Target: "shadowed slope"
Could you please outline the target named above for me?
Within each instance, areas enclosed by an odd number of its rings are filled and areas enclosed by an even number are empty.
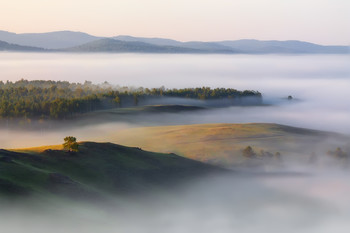
[[[63,196],[67,196],[75,198],[100,198],[107,194],[136,193],[140,191],[149,191],[160,188],[171,187],[180,182],[184,182],[220,169],[172,154],[162,154],[143,151],[138,148],[131,148],[109,143],[104,143],[82,142],[79,147],[79,152],[75,153],[71,153],[60,150],[55,150],[47,149],[43,151],[40,148],[20,150],[22,152],[0,150],[0,193],[5,194],[23,194]]]

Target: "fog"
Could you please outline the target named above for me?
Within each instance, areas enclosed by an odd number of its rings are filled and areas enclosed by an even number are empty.
[[[22,78],[30,80],[64,80],[72,82],[83,82],[87,80],[96,83],[108,82],[115,85],[128,86],[159,87],[163,85],[168,88],[194,87],[198,86],[223,87],[258,90],[266,94],[277,96],[289,94],[300,95],[317,88],[323,87],[331,90],[339,88],[338,82],[343,84],[348,83],[349,69],[350,55],[219,55],[141,54],[103,54],[31,53],[1,53],[0,62],[0,72],[1,80],[8,80],[15,81]]]
[[[83,82],[87,80],[97,83],[107,81],[113,85],[142,87],[159,87],[163,85],[168,88],[197,87],[204,86],[234,88],[241,90],[257,90],[263,94],[264,103],[271,106],[220,108],[208,111],[182,112],[178,114],[152,114],[145,116],[112,117],[108,115],[107,124],[104,119],[92,119],[91,124],[85,120],[87,127],[82,127],[83,123],[79,121],[73,124],[66,123],[52,122],[48,128],[27,132],[15,131],[11,128],[2,127],[0,133],[0,147],[5,148],[35,146],[61,143],[62,136],[68,134],[77,135],[79,140],[106,140],[102,135],[118,131],[121,127],[134,127],[154,125],[188,124],[205,123],[236,123],[261,122],[285,124],[293,126],[332,131],[349,134],[350,130],[350,106],[347,101],[350,97],[348,89],[350,85],[350,55],[305,55],[301,56],[287,55],[174,55],[124,54],[86,54],[2,53],[0,59],[0,76],[3,81],[24,79],[65,80],[72,82]],[[294,97],[293,101],[285,100],[290,94]],[[55,135],[57,128],[65,129]],[[21,140],[11,140],[17,137]],[[194,104],[195,100],[187,103]],[[95,134],[96,130],[101,134]]]
[[[118,133],[127,128],[148,126],[214,123],[276,123],[299,127],[330,131],[350,135],[350,106],[348,102],[350,98],[350,56],[326,55],[284,56],[278,55],[162,55],[128,54],[64,54],[2,53],[0,59],[0,76],[2,81],[23,79],[66,80],[72,82],[83,82],[87,80],[97,83],[107,81],[113,85],[142,87],[159,87],[163,85],[168,88],[197,87],[205,86],[255,90],[262,92],[264,106],[238,106],[172,113],[122,114],[112,111],[105,111],[98,114],[88,114],[79,120],[52,121],[43,127],[35,127],[23,130],[19,127],[3,126],[0,130],[0,148],[13,148],[60,144],[65,136],[73,135],[80,141],[111,141],[110,136]],[[321,169],[317,167],[291,166],[287,164],[275,174],[265,174],[261,176],[235,174],[228,176],[215,176],[185,184],[174,192],[159,192],[136,200],[118,199],[108,208],[93,204],[79,204],[74,202],[17,204],[0,202],[0,223],[5,232],[48,232],[173,232],[310,232],[347,232],[350,227],[348,220],[350,216],[350,198],[349,171],[335,167]],[[327,153],[329,141],[315,145],[310,139],[310,148]],[[197,104],[196,100],[181,104]],[[293,100],[286,100],[289,95],[293,95]],[[290,174],[285,172],[299,172]]]
[[[1,205],[0,217],[1,229],[5,232],[13,233],[32,232],[42,233],[47,232],[59,233],[64,232],[128,232],[136,233],[153,232],[157,233],[168,232],[180,233],[201,232],[205,233],[216,232],[224,233],[235,232],[301,232],[324,233],[332,232],[343,233],[348,232],[350,225],[348,219],[350,215],[349,208],[350,199],[348,194],[350,190],[348,179],[349,172],[318,173],[314,171],[313,175],[308,174],[284,176],[248,177],[234,175],[230,176],[220,176],[199,180],[195,183],[187,184],[171,193],[154,193],[153,197],[145,196],[137,200],[119,199],[108,207],[95,204],[83,204],[75,202],[52,203],[48,202],[36,202],[24,205]]]

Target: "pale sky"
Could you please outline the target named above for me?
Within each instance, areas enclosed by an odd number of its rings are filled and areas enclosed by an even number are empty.
[[[35,32],[44,32],[64,30],[82,31],[97,36],[107,36],[126,35],[150,37],[164,37],[184,41],[197,40],[208,41],[246,39],[274,40],[302,40],[321,44],[350,45],[350,0],[0,0],[0,30],[18,33]]]

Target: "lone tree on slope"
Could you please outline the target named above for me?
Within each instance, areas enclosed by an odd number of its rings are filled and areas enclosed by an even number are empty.
[[[72,136],[68,136],[64,138],[64,141],[63,145],[64,149],[68,150],[70,152],[77,152],[78,150],[78,146],[79,146],[77,142],[76,143],[76,138]]]

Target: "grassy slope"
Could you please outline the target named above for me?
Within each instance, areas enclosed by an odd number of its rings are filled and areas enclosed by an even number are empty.
[[[123,193],[128,193],[136,191],[157,189],[172,186],[177,182],[186,180],[218,170],[217,168],[178,156],[174,154],[163,154],[143,151],[137,148],[131,148],[109,143],[101,143],[85,142],[80,144],[80,152],[72,154],[61,150],[52,150],[47,147],[40,148],[24,149],[13,151],[0,150],[0,193],[5,194],[25,194],[61,196],[82,197],[92,198],[101,197],[108,194]],[[52,149],[60,149],[57,146]]]
[[[254,124],[210,124],[194,125],[172,126],[150,127],[129,129],[118,132],[110,137],[113,142],[119,143],[130,146],[138,146],[144,149],[149,150],[168,153],[171,152],[193,159],[214,164],[227,166],[236,165],[245,162],[246,158],[242,156],[242,150],[249,145],[253,147],[256,152],[263,150],[273,153],[280,152],[284,155],[305,155],[302,159],[307,160],[309,155],[313,152],[317,152],[317,145],[323,145],[328,138],[336,137],[340,141],[347,139],[335,134],[274,124]],[[327,141],[329,149],[334,149],[334,143]]]

